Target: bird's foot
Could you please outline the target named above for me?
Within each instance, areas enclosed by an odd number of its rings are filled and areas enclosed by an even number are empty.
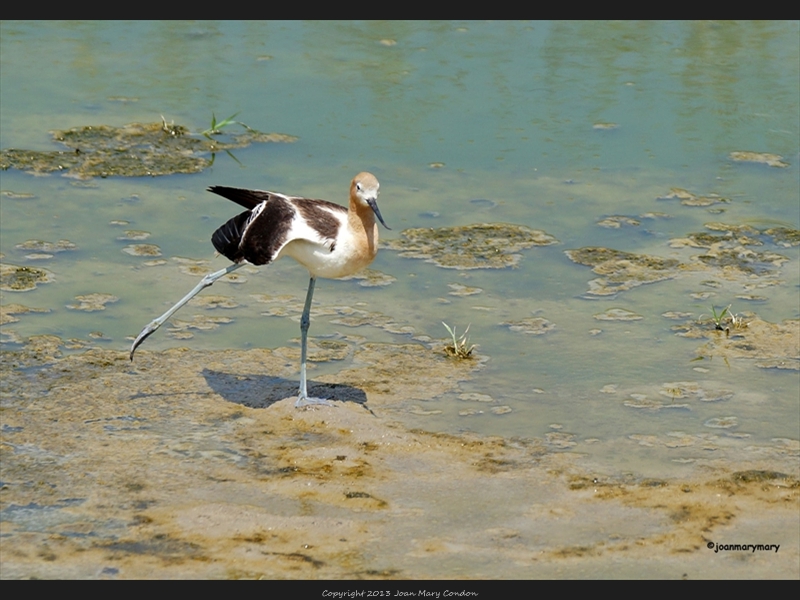
[[[301,395],[298,398],[295,404],[295,408],[306,408],[318,406],[326,406],[335,407],[328,399],[323,398],[309,397]]]
[[[135,351],[140,344],[160,327],[161,323],[156,320],[146,326],[137,337],[133,343],[131,348],[129,357],[132,362],[133,360]]]

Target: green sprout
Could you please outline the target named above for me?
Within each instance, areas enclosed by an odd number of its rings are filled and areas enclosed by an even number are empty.
[[[746,329],[749,323],[745,321],[743,316],[735,314],[730,310],[731,304],[721,310],[718,314],[714,306],[711,307],[713,313],[711,317],[716,330],[722,331],[726,331],[726,336],[730,335],[731,329],[736,330]],[[699,317],[702,321],[703,314]]]
[[[475,345],[469,345],[468,332],[471,325],[468,325],[462,336],[458,337],[455,330],[455,326],[452,328],[444,322],[441,322],[450,334],[453,342],[452,345],[445,346],[445,350],[448,355],[461,359],[470,358]]]
[[[223,128],[232,124],[238,124],[243,126],[248,129],[251,129],[244,124],[237,121],[233,120],[240,112],[235,113],[229,117],[218,123],[212,110],[212,118],[210,126],[211,127],[200,133],[211,140],[211,135],[217,135],[221,133]]]
[[[731,304],[730,304],[722,310],[718,315],[715,308],[713,305],[711,306],[713,315],[712,319],[715,325],[715,329],[720,331],[724,330],[722,323],[727,313],[730,317],[732,315],[729,311]]]

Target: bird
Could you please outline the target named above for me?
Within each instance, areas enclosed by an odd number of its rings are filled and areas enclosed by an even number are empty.
[[[336,279],[352,275],[371,263],[378,252],[379,229],[375,218],[389,231],[377,204],[380,186],[376,177],[368,172],[361,172],[351,180],[348,208],[329,201],[292,196],[276,192],[220,186],[212,186],[206,189],[248,209],[229,220],[213,233],[211,240],[215,250],[233,262],[230,266],[207,275],[182,299],[162,315],[149,323],[134,340],[130,352],[131,362],[138,346],[193,297],[222,277],[247,264],[267,265],[284,256],[292,257],[308,270],[310,278],[301,321],[301,358],[298,396],[295,406],[299,408],[314,405],[330,405],[327,399],[308,397],[306,370],[308,329],[310,325],[310,310],[317,277]]]

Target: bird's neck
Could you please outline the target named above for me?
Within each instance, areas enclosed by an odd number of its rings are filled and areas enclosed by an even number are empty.
[[[351,198],[350,203],[350,209],[348,213],[349,228],[358,236],[364,235],[368,243],[370,257],[374,257],[377,251],[379,235],[374,213],[370,207],[364,206],[355,200]]]

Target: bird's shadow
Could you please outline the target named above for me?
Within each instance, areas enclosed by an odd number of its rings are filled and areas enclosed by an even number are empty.
[[[266,408],[279,401],[289,398],[296,398],[298,394],[298,381],[264,375],[236,375],[205,368],[202,374],[210,388],[228,402],[254,408]],[[366,405],[367,398],[364,391],[347,385],[308,381],[307,388],[310,397],[318,397],[335,401],[352,402],[368,409]]]

